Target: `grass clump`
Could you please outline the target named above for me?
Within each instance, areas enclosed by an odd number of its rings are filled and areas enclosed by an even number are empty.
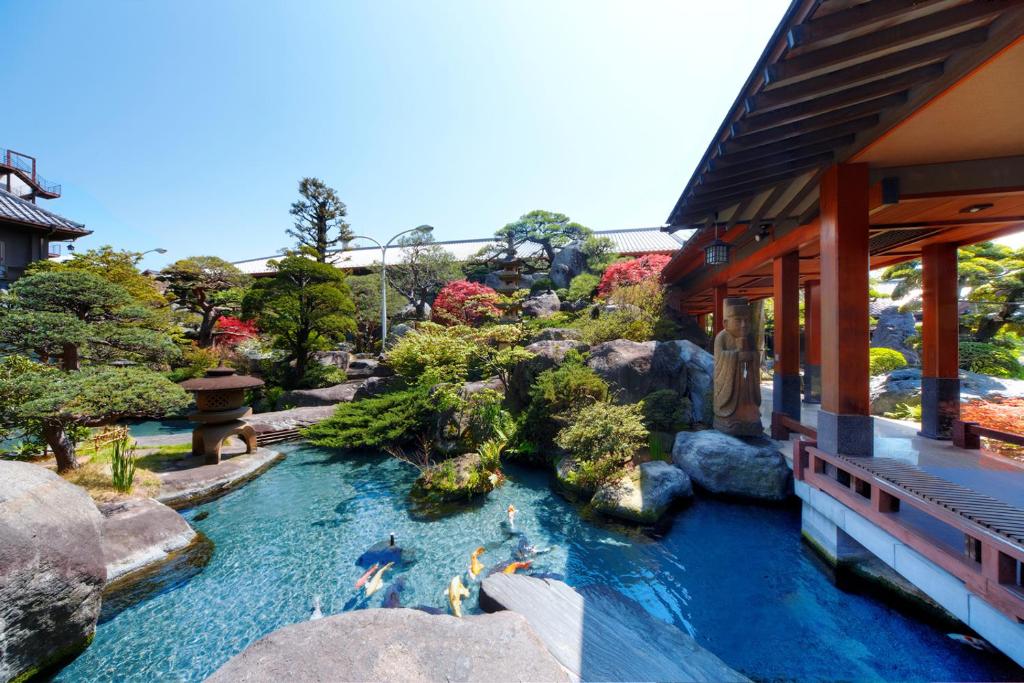
[[[128,437],[124,437],[113,442],[110,460],[113,487],[118,491],[124,493],[131,492],[134,482],[137,467],[134,442]]]

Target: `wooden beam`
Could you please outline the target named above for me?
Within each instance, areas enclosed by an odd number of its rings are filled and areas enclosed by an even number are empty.
[[[808,131],[826,127],[860,118],[866,115],[878,113],[886,109],[904,104],[907,100],[907,93],[899,92],[875,98],[801,120],[783,124],[758,126],[756,121],[741,119],[731,124],[730,130],[737,143],[746,144],[750,147],[792,137]]]
[[[819,169],[806,181],[804,185],[778,213],[778,218],[783,220],[788,218],[793,210],[803,202],[806,198],[818,185],[819,180],[824,172],[824,169]]]
[[[750,146],[734,139],[725,140],[717,145],[718,159],[730,158],[728,159],[750,160],[782,152],[793,147],[799,147],[843,137],[847,137],[877,125],[881,117],[876,114],[801,134],[782,140],[765,144]]]
[[[714,288],[713,307],[713,336],[716,335],[724,329],[724,302],[728,295],[728,287],[725,283]]]
[[[797,375],[799,371],[799,258],[798,251],[794,250],[773,258],[773,273],[772,277],[773,287],[775,326],[774,331],[774,371],[786,375]]]
[[[805,145],[794,139],[788,140],[783,143],[777,143],[778,151],[767,155],[762,151],[768,147],[756,148],[748,152],[738,152],[732,155],[722,156],[713,159],[708,163],[709,172],[719,171],[740,166],[745,167],[751,164],[762,164],[770,166],[827,152],[844,147],[852,142],[855,136],[851,134],[831,138],[815,143]]]
[[[830,149],[826,151],[791,160],[770,164],[764,161],[753,162],[741,168],[730,168],[709,172],[702,177],[699,187],[712,191],[716,189],[729,187],[756,180],[760,177],[774,177],[817,166],[829,165],[833,159],[833,153]]]
[[[813,403],[820,402],[821,331],[820,327],[821,305],[821,299],[820,280],[809,280],[804,285],[804,349],[805,371],[805,401]]]
[[[810,20],[795,26],[787,33],[787,42],[791,50],[827,39],[837,33],[846,33],[860,29],[885,21],[901,17],[916,9],[934,7],[937,3],[922,2],[918,0],[875,0],[830,13],[820,18]]]
[[[922,251],[922,294],[923,314],[922,337],[922,435],[932,438],[951,438],[953,421],[959,418],[959,371],[958,344],[959,326],[958,297],[959,293],[957,247],[949,242],[925,246]]]
[[[1019,0],[1004,0],[999,2],[970,2],[914,20],[876,31],[839,43],[816,48],[816,44],[804,44],[805,51],[799,55],[768,66],[765,73],[767,83],[775,83],[809,77],[842,66],[871,59],[874,53],[886,53],[903,46],[951,33],[957,30],[973,28],[1004,11]]]
[[[767,110],[830,93],[840,89],[900,72],[918,66],[941,62],[955,51],[983,43],[988,35],[988,27],[984,26],[883,56],[869,61],[783,86],[765,90],[745,99],[744,104],[748,113],[757,110]]]
[[[742,214],[746,212],[754,197],[749,197],[739,202],[733,214],[730,218],[725,227],[727,231],[734,227],[739,222],[742,217]]]
[[[772,110],[762,111],[755,111],[749,114],[749,127],[745,130],[752,131],[767,128],[803,119],[829,111],[870,100],[893,93],[904,92],[917,85],[937,79],[943,74],[943,67],[941,63],[933,63],[877,80],[847,88],[825,95],[821,95],[812,100],[793,103]]]

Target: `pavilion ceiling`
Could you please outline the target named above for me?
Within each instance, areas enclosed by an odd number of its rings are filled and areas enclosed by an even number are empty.
[[[818,180],[828,165],[851,160],[927,103],[1008,46],[1024,32],[1024,4],[1019,0],[795,0],[787,13],[669,216],[667,230],[720,227],[727,230],[739,225],[805,224],[816,216]]]

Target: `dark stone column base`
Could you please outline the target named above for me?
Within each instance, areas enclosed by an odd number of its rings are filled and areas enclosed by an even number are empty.
[[[798,374],[790,375],[781,375],[776,373],[773,378],[773,412],[782,413],[799,421],[801,413],[801,402],[800,397],[801,379]]]
[[[803,402],[811,404],[820,404],[821,400],[821,369],[820,365],[804,365],[804,395]]]
[[[818,414],[818,435],[817,440],[818,448],[830,454],[839,454],[855,456],[873,456],[874,430],[873,418],[869,415],[836,414],[821,409]]]
[[[947,440],[952,439],[952,424],[960,416],[960,378],[948,378],[922,377],[921,389],[922,415],[922,427],[920,435],[930,439]]]

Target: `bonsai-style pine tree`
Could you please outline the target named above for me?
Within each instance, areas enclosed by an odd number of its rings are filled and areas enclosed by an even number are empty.
[[[290,214],[295,217],[294,228],[288,230],[287,234],[296,239],[300,251],[308,251],[321,263],[327,262],[328,253],[330,249],[351,239],[353,235],[348,224],[344,219],[347,215],[347,207],[339,198],[335,191],[318,178],[308,177],[302,179],[299,184],[299,192],[302,198],[291,205]]]
[[[260,330],[271,336],[274,347],[285,352],[284,363],[294,363],[294,371],[288,379],[289,386],[293,386],[305,376],[314,352],[327,349],[344,339],[348,333],[355,332],[354,307],[344,274],[329,264],[317,262],[296,253],[291,253],[280,260],[270,262],[276,270],[274,277],[259,280],[250,288],[243,301],[243,318],[255,320]]]
[[[198,346],[205,348],[213,345],[214,333],[218,320],[224,315],[236,315],[240,312],[242,296],[249,278],[231,263],[215,256],[197,256],[178,260],[163,269],[157,278],[167,284],[167,291],[175,304],[197,315],[199,320],[196,342]]]
[[[582,241],[593,233],[590,229],[578,223],[572,221],[564,214],[542,210],[534,210],[520,217],[517,221],[508,224],[495,233],[497,242],[506,243],[511,237],[511,242],[517,246],[527,242],[539,246],[546,266],[550,267],[558,249],[576,241]]]
[[[97,426],[128,418],[159,417],[184,408],[189,403],[185,391],[151,368],[161,367],[179,351],[151,310],[129,295],[125,289],[93,273],[76,270],[57,270],[24,277],[13,285],[8,295],[0,299],[0,351],[7,355],[0,370],[0,430],[38,431],[56,455],[59,472],[78,468],[74,443],[68,434],[73,426]]]

